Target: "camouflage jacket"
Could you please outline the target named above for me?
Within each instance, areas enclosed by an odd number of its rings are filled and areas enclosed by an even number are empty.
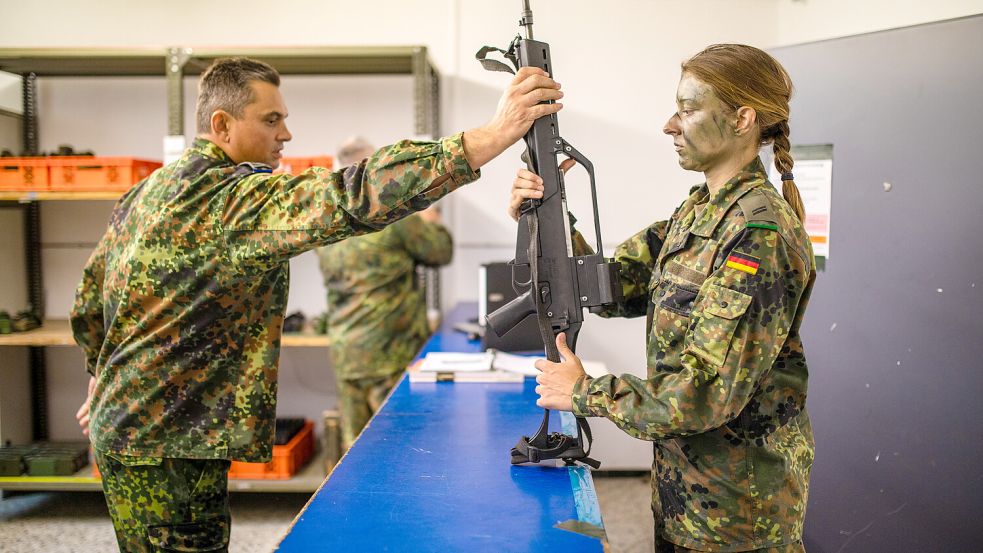
[[[428,205],[477,177],[465,159],[461,134],[435,142],[401,142],[383,149],[361,163],[337,172],[315,167],[295,176],[270,174],[268,166],[233,163],[217,145],[199,138],[177,161],[162,168],[127,192],[115,206],[107,230],[86,265],[70,318],[75,338],[84,351],[88,369],[97,379],[91,406],[91,440],[104,451],[147,457],[217,458],[260,461],[271,459],[281,330],[288,290],[288,259],[309,249],[375,230]]]
[[[632,436],[654,441],[653,500],[660,535],[675,544],[702,551],[740,551],[770,547],[801,540],[814,444],[806,408],[807,368],[798,329],[815,279],[814,260],[809,239],[790,207],[768,182],[760,160],[755,160],[712,196],[705,184],[695,188],[669,221],[654,223],[619,246],[614,254],[621,266],[625,302],[606,316],[647,316],[647,379],[627,375],[580,379],[573,394],[575,414],[607,417]]]
[[[358,237],[322,248],[318,251],[328,299],[328,333],[332,344],[341,346],[329,348],[333,367],[338,376],[345,379],[388,376],[404,369],[414,358],[430,334],[423,294],[414,283],[416,264],[432,266],[446,265],[452,258],[452,238],[441,224],[425,222],[419,215],[412,215],[377,233]]]

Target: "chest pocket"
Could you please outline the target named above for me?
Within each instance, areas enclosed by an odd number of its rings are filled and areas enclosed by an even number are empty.
[[[722,366],[730,350],[739,321],[750,305],[752,297],[746,294],[714,284],[707,286],[705,295],[700,304],[703,308],[695,314],[688,346],[716,366]]]
[[[696,287],[684,286],[664,279],[652,283],[648,328],[648,345],[647,350],[649,371],[678,371],[679,361],[698,291]]]

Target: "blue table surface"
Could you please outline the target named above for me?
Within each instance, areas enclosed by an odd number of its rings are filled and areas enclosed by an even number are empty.
[[[524,383],[411,383],[405,376],[365,430],[297,518],[279,545],[278,551],[529,551],[602,552],[601,540],[554,527],[564,521],[579,521],[602,526],[590,472],[586,467],[511,466],[510,451],[521,435],[534,433],[542,420],[542,410],[535,405],[534,379],[526,378]],[[452,323],[462,321],[476,312],[475,304],[461,304],[449,313],[443,325],[426,345],[421,355],[431,351],[480,351],[480,344],[451,329]],[[569,427],[572,417],[564,418],[563,427]]]

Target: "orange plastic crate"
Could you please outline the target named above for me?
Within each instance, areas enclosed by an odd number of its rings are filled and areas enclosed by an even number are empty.
[[[159,162],[127,157],[100,157],[69,156],[48,158],[47,162],[50,169],[50,191],[125,191],[163,165]]]
[[[323,167],[331,170],[335,164],[332,156],[313,156],[311,157],[285,157],[281,158],[279,167],[273,172],[278,173],[285,173],[295,175],[311,167]]]
[[[92,477],[101,479],[101,474],[97,465],[93,448],[90,445],[89,452],[89,459],[92,473]]]
[[[48,162],[47,158],[37,157],[11,157],[7,158],[0,158],[0,190],[9,191],[49,191],[50,180]]]
[[[229,479],[288,479],[296,473],[310,460],[314,452],[314,422],[306,421],[304,425],[288,443],[282,446],[274,445],[273,450],[273,460],[267,463],[249,463],[237,461],[232,461],[229,473]]]

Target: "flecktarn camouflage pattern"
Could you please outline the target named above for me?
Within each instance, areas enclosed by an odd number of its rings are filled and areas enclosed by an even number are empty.
[[[150,553],[162,551],[225,551],[229,543],[230,522],[227,487],[227,475],[230,464],[228,460],[200,459],[157,459],[108,453],[95,449],[95,459],[100,471],[108,507],[114,526],[120,550],[129,553]]]
[[[348,379],[369,376],[386,376],[404,369],[417,353],[430,334],[423,295],[414,282],[416,265],[437,266],[446,265],[451,261],[453,249],[451,236],[443,225],[424,221],[419,215],[413,215],[393,224],[382,231],[319,248],[318,252],[328,299],[328,335],[332,344],[344,344],[344,348],[332,348],[330,352],[335,370],[341,378]]]
[[[366,377],[351,379],[337,378],[339,408],[340,414],[341,446],[345,451],[350,447],[371,418],[380,408],[392,389],[400,380],[403,372],[397,372],[386,376]]]
[[[91,405],[91,439],[96,448],[106,452],[155,458],[232,459],[255,462],[270,460],[273,438],[280,336],[288,288],[288,259],[307,250],[378,229],[426,206],[477,177],[465,159],[461,134],[435,142],[401,142],[382,149],[369,158],[338,173],[315,167],[296,176],[271,174],[264,165],[234,164],[217,145],[199,138],[178,162],[165,166],[130,190],[115,206],[108,229],[85,266],[71,318],[74,335],[97,382]]]
[[[414,282],[416,265],[438,266],[451,262],[453,247],[451,236],[442,224],[426,222],[420,215],[411,215],[377,233],[356,237],[318,249],[327,294],[328,310],[327,329],[331,347],[329,353],[338,383],[343,441],[347,447],[352,442],[430,335],[424,296]]]
[[[808,370],[798,330],[815,278],[813,253],[807,236],[791,208],[766,180],[764,166],[756,159],[712,196],[705,185],[696,188],[668,222],[654,223],[619,246],[614,256],[620,261],[625,303],[606,316],[647,316],[647,380],[629,375],[581,379],[574,388],[574,412],[579,415],[607,417],[632,436],[654,441],[653,500],[658,536],[679,546],[704,551],[740,551],[795,545],[801,538],[814,450],[813,434],[805,407]]]

